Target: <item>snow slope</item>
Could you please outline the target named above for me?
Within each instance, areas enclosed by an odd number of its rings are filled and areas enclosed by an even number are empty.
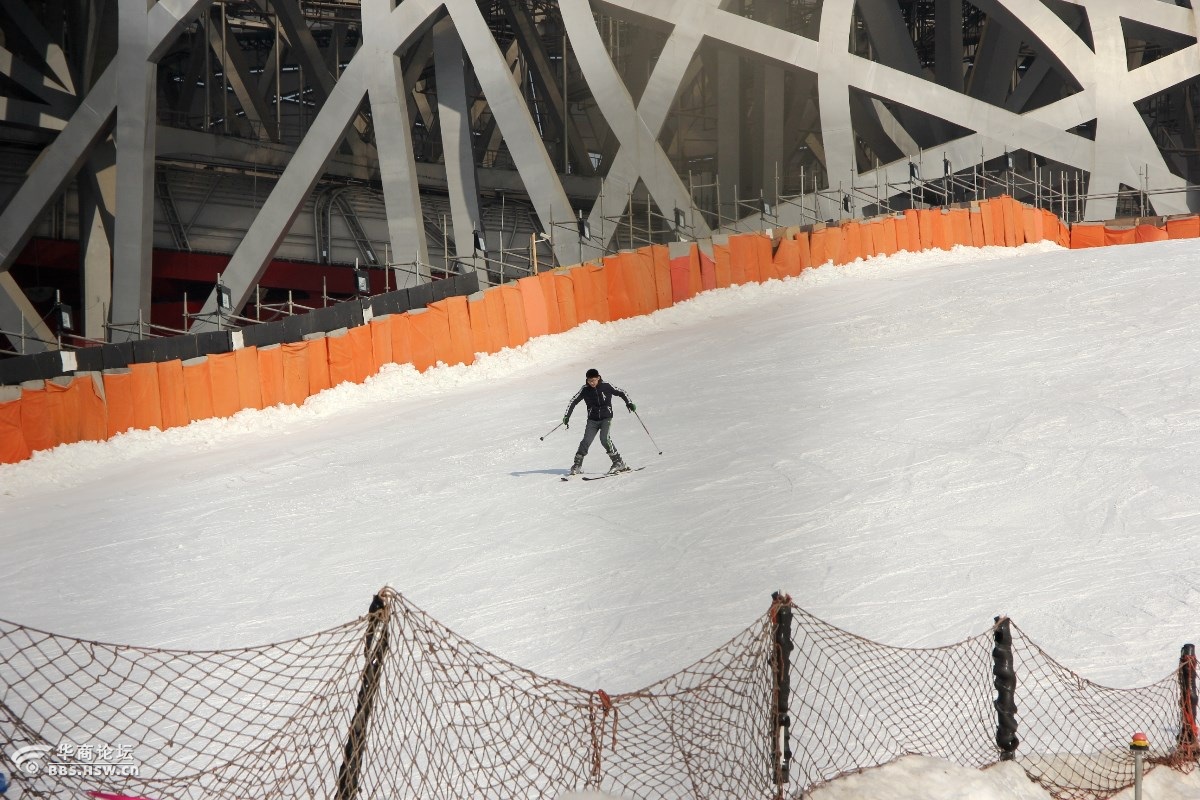
[[[377,588],[389,583],[444,623],[518,665],[583,686],[627,692],[671,673],[725,642],[767,610],[771,591],[782,588],[802,607],[852,632],[901,646],[938,646],[978,633],[1003,612],[1053,655],[1088,678],[1119,687],[1146,683],[1172,672],[1181,644],[1196,637],[1200,516],[1200,289],[1196,241],[1067,252],[1049,244],[902,255],[806,271],[800,278],[715,291],[650,316],[603,325],[594,323],[462,366],[418,372],[393,366],[361,386],[342,385],[298,407],[278,407],[164,432],[132,432],[105,443],[66,445],[0,471],[0,616],[47,630],[108,641],[202,649],[257,644],[314,631],[360,615]],[[648,469],[608,481],[562,483],[584,418],[545,437],[591,366],[631,394],[657,448],[633,416],[619,408],[613,435],[628,463]],[[596,443],[584,467],[599,472],[608,462]]]

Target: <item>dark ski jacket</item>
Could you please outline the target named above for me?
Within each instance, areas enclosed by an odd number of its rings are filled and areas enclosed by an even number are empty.
[[[613,418],[612,399],[614,395],[623,399],[627,405],[631,402],[624,391],[602,380],[594,388],[589,386],[585,383],[571,400],[565,412],[564,416],[569,418],[578,402],[583,399],[588,410],[588,419],[598,421]]]

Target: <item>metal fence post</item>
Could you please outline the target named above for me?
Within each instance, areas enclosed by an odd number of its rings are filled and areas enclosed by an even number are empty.
[[[993,632],[994,647],[992,652],[994,684],[997,694],[994,703],[997,715],[996,743],[1000,751],[1000,761],[1010,761],[1015,759],[1015,752],[1018,746],[1015,693],[1016,679],[1013,661],[1010,621],[1007,617],[996,617]]]

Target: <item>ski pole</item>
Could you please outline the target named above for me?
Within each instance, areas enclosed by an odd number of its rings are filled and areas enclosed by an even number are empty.
[[[554,432],[559,428],[564,426],[565,423],[560,423],[556,427],[539,438],[540,441],[545,439],[548,436]]]
[[[655,448],[657,448],[657,445],[645,424],[641,419],[639,414],[635,411],[633,411],[634,415],[638,418],[639,422],[647,434]],[[657,454],[662,455],[663,451],[659,449]]]

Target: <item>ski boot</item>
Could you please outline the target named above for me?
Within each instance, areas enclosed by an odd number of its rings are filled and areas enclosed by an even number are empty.
[[[625,463],[619,454],[611,456],[612,460],[612,464],[607,474],[621,473],[620,472],[630,471],[630,469]]]
[[[582,474],[582,457],[576,456],[575,460],[569,471],[568,476],[573,476]]]

